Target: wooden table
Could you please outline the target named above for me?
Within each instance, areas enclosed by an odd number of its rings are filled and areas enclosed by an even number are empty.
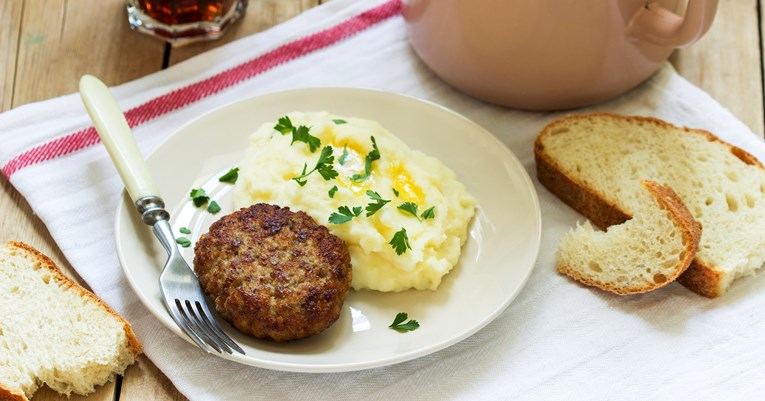
[[[0,0],[0,112],[28,103],[75,92],[81,75],[88,73],[98,76],[111,86],[132,80],[172,65],[214,47],[268,28],[319,4],[322,0],[251,0],[246,17],[236,23],[226,35],[218,41],[173,48],[147,36],[132,32],[128,27],[123,0]],[[671,59],[679,73],[708,92],[761,137],[765,134],[762,73],[763,59],[761,48],[763,22],[758,16],[765,13],[765,6],[756,0],[721,0],[717,16],[711,29],[703,39],[689,48],[678,50]],[[49,255],[73,277],[81,282],[50,236],[46,228],[34,214],[25,200],[3,177],[0,198],[0,241],[20,240],[28,243]],[[185,399],[168,380],[146,357],[142,356],[117,383],[108,384],[89,397],[72,396],[72,400],[104,401],[119,400],[129,401]],[[36,393],[34,400],[65,400],[65,398],[44,387]]]

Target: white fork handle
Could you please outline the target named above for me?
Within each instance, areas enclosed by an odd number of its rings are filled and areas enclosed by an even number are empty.
[[[142,198],[149,196],[160,196],[158,189],[139,150],[123,113],[104,83],[90,75],[85,75],[80,79],[79,90],[81,97],[98,133],[102,140],[131,198],[135,202]]]

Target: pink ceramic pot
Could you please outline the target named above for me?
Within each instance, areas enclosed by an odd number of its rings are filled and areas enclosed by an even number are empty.
[[[403,13],[411,43],[424,62],[438,75],[457,88],[475,97],[514,108],[545,110],[573,108],[598,102],[618,95],[636,86],[655,72],[677,47],[687,46],[701,37],[710,27],[716,11],[718,0],[455,0],[403,0]]]

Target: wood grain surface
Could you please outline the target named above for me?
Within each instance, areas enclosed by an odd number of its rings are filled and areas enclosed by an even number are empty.
[[[212,48],[271,27],[319,4],[320,0],[251,0],[245,17],[234,25],[221,40],[174,48],[149,37],[131,31],[128,27],[123,0],[0,0],[0,111],[5,111],[25,104],[75,92],[79,77],[86,73],[97,75],[109,85],[124,83],[187,59]],[[761,32],[765,27],[759,16],[765,11],[757,0],[721,0],[715,22],[705,37],[693,46],[676,51],[671,60],[680,74],[709,93],[762,138],[765,133],[763,106],[763,61]],[[5,178],[0,178],[0,216],[0,241],[19,240],[26,242],[47,254],[71,276],[82,282],[65,259],[46,229],[23,198]],[[144,356],[128,370],[120,381],[103,386],[93,395],[86,397],[71,396],[70,400],[105,401],[181,400],[185,399],[159,370]],[[68,399],[44,387],[34,396],[34,401]]]

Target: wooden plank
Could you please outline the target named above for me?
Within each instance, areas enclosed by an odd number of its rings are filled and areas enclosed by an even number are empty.
[[[123,83],[161,69],[165,50],[164,44],[152,38],[130,31],[123,0],[25,0],[24,4],[18,52],[17,71],[24,71],[16,75],[13,102],[14,107],[26,103],[50,98],[77,91],[79,78],[86,73],[98,76],[108,85]]]
[[[94,393],[87,396],[82,396],[74,394],[67,398],[67,397],[56,392],[45,386],[42,387],[36,392],[31,401],[113,401],[116,388],[115,382],[113,381],[103,386],[97,388]]]
[[[762,138],[765,133],[763,110],[763,96],[762,55],[760,49],[758,6],[758,0],[742,0],[730,1],[720,0],[718,8],[718,12],[711,28],[700,41],[686,48],[676,51],[671,60],[680,74],[707,92],[749,127],[756,134]]]
[[[23,0],[5,0],[0,2],[0,112],[10,109],[12,104],[13,94],[13,84],[16,73],[16,56],[19,36],[21,28],[21,18],[22,14]]]
[[[314,6],[320,4],[320,0],[250,0],[246,15],[234,24],[229,29],[222,37],[215,41],[194,43],[179,47],[172,48],[169,60],[169,65],[173,65],[201,53],[243,37],[262,31],[287,20]]]

